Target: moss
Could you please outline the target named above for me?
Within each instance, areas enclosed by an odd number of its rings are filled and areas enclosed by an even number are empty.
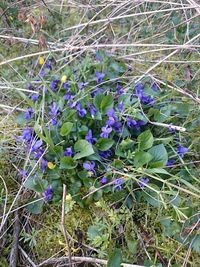
[[[36,224],[38,229],[38,233],[36,237],[36,246],[33,251],[36,252],[39,259],[40,260],[46,259],[59,251],[63,251],[63,249],[67,254],[67,249],[61,227],[61,206],[60,209],[50,209],[51,212],[47,211],[45,213],[38,216],[34,216],[33,219]],[[65,220],[66,224],[65,225],[66,229],[75,240],[78,238],[75,233],[78,228],[83,234],[85,240],[86,236],[87,229],[92,222],[92,218],[94,215],[94,211],[91,209],[85,209],[78,207],[80,206],[75,205],[73,210],[67,214],[66,213]],[[76,250],[73,251],[76,252]]]

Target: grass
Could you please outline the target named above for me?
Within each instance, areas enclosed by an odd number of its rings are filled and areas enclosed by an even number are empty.
[[[20,186],[16,176],[16,170],[24,160],[24,156],[16,146],[13,138],[21,129],[15,122],[16,110],[23,110],[26,106],[23,96],[26,92],[28,83],[33,80],[26,74],[31,70],[35,75],[38,71],[36,62],[41,54],[46,58],[54,56],[61,71],[69,64],[80,58],[85,52],[93,54],[100,49],[104,49],[116,57],[124,59],[127,65],[133,69],[133,75],[132,80],[137,81],[148,75],[161,83],[167,84],[166,94],[179,97],[182,102],[192,104],[193,108],[189,111],[183,126],[189,129],[183,136],[192,140],[193,148],[191,155],[191,162],[199,161],[199,134],[200,130],[198,125],[199,107],[199,41],[199,22],[200,8],[198,2],[190,0],[170,1],[49,1],[6,1],[1,3],[2,20],[0,24],[0,86],[2,93],[0,105],[2,120],[0,124],[1,147],[0,173],[2,177],[0,183],[1,203],[2,208],[6,205],[8,237],[1,261],[2,266],[8,266],[9,256],[12,240],[12,232],[8,226],[12,226],[13,211],[18,206],[12,204],[19,191]],[[159,200],[165,204],[158,208],[138,204],[132,209],[133,214],[139,215],[139,223],[134,221],[128,209],[122,211],[116,207],[112,209],[104,207],[114,203],[115,199],[107,199],[103,206],[80,209],[76,206],[66,217],[66,228],[73,237],[77,239],[73,229],[79,228],[84,233],[83,242],[93,248],[99,252],[92,252],[94,257],[106,258],[107,252],[113,249],[112,243],[121,245],[124,258],[127,262],[144,265],[144,257],[156,266],[165,266],[162,260],[162,256],[167,262],[168,266],[187,266],[198,267],[200,258],[199,254],[190,249],[190,245],[181,247],[175,231],[182,231],[185,223],[189,220],[194,213],[198,214],[199,198],[199,190],[198,177],[199,165],[195,165],[196,170],[192,170],[189,165],[183,174],[185,183],[178,185],[182,203],[180,209],[175,209],[173,205],[169,205],[168,189],[176,186],[172,182],[164,187]],[[24,249],[33,260],[38,263],[54,255],[59,256],[67,255],[67,250],[62,232],[60,228],[61,207],[52,207],[39,216],[29,215],[24,209],[20,209],[20,213],[24,216],[23,227],[20,244],[24,244]],[[100,246],[92,240],[87,238],[87,229],[92,225],[98,225],[99,222],[106,226],[103,236],[109,233],[109,238],[100,241]],[[22,207],[31,196],[23,189],[16,200]],[[160,222],[162,218],[170,218],[174,224],[170,228],[174,235],[165,234],[168,228]],[[91,252],[86,249],[77,249],[75,243],[72,251],[74,255],[78,255]],[[121,224],[126,228],[120,241],[116,238]],[[21,266],[27,263],[22,255],[19,261]],[[18,16],[20,11],[26,18],[19,21]],[[41,28],[41,21],[43,14],[46,19]],[[30,16],[34,17],[35,23],[30,23]],[[160,179],[158,175],[152,175],[154,179]],[[131,235],[131,241],[138,240],[127,245]],[[141,247],[142,252],[138,252],[137,246]],[[6,186],[9,193],[6,199]],[[193,233],[199,228],[193,228]],[[149,241],[153,237],[153,244]],[[124,219],[121,213],[126,214]]]

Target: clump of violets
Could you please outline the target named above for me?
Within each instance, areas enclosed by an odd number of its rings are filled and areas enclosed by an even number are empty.
[[[28,99],[32,106],[26,108],[22,115],[26,125],[22,131],[21,136],[16,138],[17,142],[23,145],[30,159],[28,168],[33,171],[33,175],[42,177],[40,182],[46,190],[42,191],[43,200],[47,203],[55,199],[62,190],[62,183],[66,183],[70,194],[80,197],[83,192],[100,187],[105,194],[120,190],[124,190],[115,194],[129,193],[130,188],[145,189],[151,180],[147,177],[141,177],[137,183],[123,178],[123,174],[141,168],[145,171],[149,169],[160,169],[168,167],[168,171],[175,170],[174,166],[178,160],[178,156],[182,159],[190,149],[179,144],[175,146],[176,158],[168,146],[160,140],[165,137],[161,127],[155,130],[156,125],[151,124],[158,116],[161,122],[163,118],[161,109],[172,102],[167,100],[163,104],[163,96],[158,84],[149,80],[135,84],[133,82],[127,83],[125,79],[120,79],[120,75],[127,74],[128,68],[122,73],[123,66],[116,67],[117,60],[113,68],[111,55],[106,57],[109,63],[105,68],[105,56],[98,54],[94,65],[87,64],[85,73],[80,65],[70,66],[59,75],[55,69],[55,62],[51,60],[44,61],[33,83],[28,85]],[[175,144],[185,142],[182,140],[176,140],[176,132],[171,133],[174,127],[170,127],[170,123],[174,123],[173,116],[167,118],[168,128],[167,134],[172,136]],[[160,144],[162,147],[157,148]]]

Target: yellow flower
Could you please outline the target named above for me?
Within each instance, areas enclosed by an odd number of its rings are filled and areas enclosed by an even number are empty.
[[[39,65],[43,65],[45,60],[44,59],[43,57],[39,57]]]
[[[53,162],[48,162],[48,167],[49,169],[53,169],[57,166],[52,163]]]
[[[66,82],[67,78],[66,74],[65,76],[64,74],[61,79],[61,82],[64,83]]]
[[[69,195],[66,195],[66,201],[69,202],[72,200],[71,194],[67,194]]]
[[[171,82],[173,81],[173,76],[170,74],[168,74],[167,79],[170,83]]]

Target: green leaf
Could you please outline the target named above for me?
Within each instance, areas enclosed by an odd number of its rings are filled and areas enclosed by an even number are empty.
[[[200,254],[200,235],[199,235],[195,237],[192,243],[192,248],[196,253]]]
[[[44,192],[45,188],[47,188],[48,184],[47,180],[42,179],[38,177],[30,176],[27,180],[24,185],[26,188],[34,191],[38,193]]]
[[[80,140],[75,143],[74,148],[75,152],[78,152],[74,157],[75,160],[78,159],[89,156],[93,154],[94,154],[94,152],[93,148],[91,144],[85,140]]]
[[[97,148],[102,151],[105,151],[111,148],[114,143],[114,140],[109,139],[105,138],[107,139],[103,138],[100,138],[96,144]]]
[[[151,148],[153,144],[154,140],[153,136],[150,130],[148,130],[142,133],[138,136],[138,140],[139,144],[138,143],[139,150],[145,150]]]
[[[36,200],[38,199],[32,199],[31,203],[32,202],[34,202],[29,204],[25,207],[29,210],[28,211],[34,214],[38,214],[42,213],[43,209],[44,201],[43,199],[38,200],[40,199]]]
[[[122,262],[122,258],[121,251],[120,249],[114,249],[114,250],[109,257],[107,265],[107,267],[120,267]]]
[[[60,169],[73,169],[77,166],[77,162],[72,158],[70,157],[65,157],[67,156],[63,157],[62,156],[60,163]]]
[[[97,109],[103,114],[105,114],[109,111],[108,110],[112,108],[114,103],[113,101],[113,97],[110,95],[106,95],[106,96],[102,94],[97,94],[94,100],[94,104]]]
[[[148,151],[152,156],[152,162],[154,162],[150,165],[153,167],[160,167],[165,166],[168,160],[168,155],[164,145],[162,144],[158,145],[157,145],[153,147],[149,150]]]
[[[20,113],[17,117],[16,115],[16,123],[22,125],[26,123],[27,123],[27,121],[24,117],[24,113]]]
[[[62,136],[66,136],[70,133],[73,126],[73,123],[69,122],[67,122],[63,124],[60,131],[60,135]]]
[[[136,152],[134,159],[134,164],[136,167],[140,167],[148,163],[152,160],[152,155],[150,153],[142,151],[138,151],[140,152]]]
[[[128,249],[131,253],[132,254],[136,254],[137,252],[138,241],[136,240],[127,240],[127,245]]]
[[[150,204],[155,207],[159,207],[161,206],[161,202],[160,199],[159,194],[154,191],[150,190],[152,189],[146,188],[145,191],[142,192],[142,194],[145,200]],[[152,188],[159,189],[156,185],[151,185]]]

